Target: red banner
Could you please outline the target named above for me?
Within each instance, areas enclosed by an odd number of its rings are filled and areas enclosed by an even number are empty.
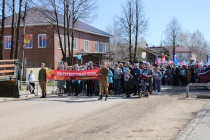
[[[100,78],[98,76],[99,71],[100,73],[100,69],[95,69],[91,70],[78,70],[80,71],[72,70],[73,71],[65,70],[47,70],[47,80],[65,80],[69,79],[76,80],[85,80],[96,79]]]

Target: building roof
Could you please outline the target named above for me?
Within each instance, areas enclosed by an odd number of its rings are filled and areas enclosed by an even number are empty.
[[[46,25],[47,25],[51,24],[56,25],[56,20],[54,13],[45,9],[38,7],[35,7],[28,9],[26,13],[26,26]],[[84,32],[98,35],[108,37],[113,37],[113,35],[112,35],[94,27],[79,20],[78,20],[75,25],[75,30],[76,30]],[[12,16],[10,16],[6,18],[5,23],[5,27],[9,27],[11,26]],[[60,26],[64,26],[64,22],[63,15],[59,14],[58,15],[58,22]],[[70,18],[70,28],[72,28],[72,23]],[[24,13],[22,11],[22,17]],[[21,20],[21,25],[23,25],[22,22]]]
[[[169,57],[170,55],[169,50],[164,47],[148,47],[145,49],[155,52],[157,54],[162,54],[163,53],[167,56]]]
[[[180,46],[176,47],[175,48],[175,52],[178,53],[183,53],[188,52],[186,53],[193,52],[192,49],[186,47]],[[161,46],[156,47],[152,46],[154,47],[148,47],[151,49],[156,50],[160,50],[162,48],[163,50],[163,48],[170,52],[171,50],[172,52],[173,48],[172,46],[165,46],[159,47]]]

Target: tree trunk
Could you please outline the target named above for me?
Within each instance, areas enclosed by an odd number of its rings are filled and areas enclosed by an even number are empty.
[[[71,34],[72,38],[71,49],[71,54],[70,65],[73,65],[73,55],[74,41],[74,27],[72,27],[72,36]]]
[[[63,49],[62,42],[60,35],[60,30],[58,20],[58,14],[56,8],[57,7],[52,7],[54,8],[54,12],[56,20],[56,27],[59,39],[59,44],[60,42],[61,51],[64,59],[65,57],[66,59],[66,55]],[[54,4],[56,3],[55,0],[54,0]],[[54,6],[55,6],[56,5],[54,5]]]
[[[15,57],[13,58],[18,59],[17,57],[18,57],[19,43],[19,38],[20,26],[21,12],[22,0],[19,0],[19,8],[18,21],[17,26],[16,37],[16,41],[15,45],[16,43],[15,52]]]
[[[138,9],[138,0],[136,0],[136,20],[135,33],[135,44],[134,55],[134,59],[133,60],[135,63],[136,59],[136,53],[138,41],[138,35],[139,29],[138,31],[139,23],[139,17],[138,13],[139,15],[138,11],[139,7]]]
[[[66,0],[64,0],[64,51],[65,55],[63,59],[64,62],[66,62]]]
[[[11,33],[12,36],[11,41],[11,46],[10,55],[10,59],[13,59],[14,58],[13,55],[14,46],[13,48],[14,44],[14,32],[15,28],[14,30],[14,25],[15,11],[15,0],[12,0],[12,21],[11,28],[12,32]]]
[[[132,43],[132,39],[131,41],[132,37],[132,13],[131,4],[130,2],[129,13],[129,60],[132,61],[131,51]]]
[[[74,12],[75,8],[74,5],[75,7],[75,1],[73,0],[72,7],[72,36],[71,34],[72,38],[71,49],[71,56],[69,57],[71,57],[70,61],[70,65],[73,65],[73,55],[74,41],[74,24],[76,23],[75,16],[75,10]]]
[[[174,63],[175,50],[175,45],[176,41],[175,38],[177,37],[173,36],[173,61]]]
[[[68,65],[70,65],[71,60],[70,55],[70,51],[71,53],[70,48],[70,16],[69,11],[69,7],[68,5],[66,11],[67,9],[67,14],[66,12],[67,16],[67,29],[68,43],[68,52],[69,56],[67,62],[68,60]]]
[[[4,44],[3,46],[4,40],[4,28],[5,14],[5,0],[2,0],[2,19],[1,26],[0,41],[0,60],[3,60],[3,51],[4,47],[3,49]]]

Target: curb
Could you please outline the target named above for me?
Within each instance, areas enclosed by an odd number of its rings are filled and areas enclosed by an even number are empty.
[[[19,98],[5,97],[1,97],[0,99],[0,103],[3,102],[14,101],[21,100],[25,100],[35,98],[37,98],[41,96],[41,93],[37,94],[39,95],[33,94],[20,94],[20,97]],[[52,91],[48,91],[47,94],[48,95],[53,95]]]
[[[210,102],[203,108],[205,109],[203,109],[197,114],[193,120],[191,120],[189,124],[180,132],[179,133],[175,138],[174,140],[186,140],[188,137],[197,126],[201,121],[207,113],[209,111],[208,109],[210,106]]]

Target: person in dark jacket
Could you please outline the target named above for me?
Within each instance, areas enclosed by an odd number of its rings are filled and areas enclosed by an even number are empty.
[[[140,88],[139,83],[140,83],[139,79],[141,72],[142,71],[138,68],[138,64],[134,64],[133,75],[133,81],[132,79],[133,85],[133,89],[134,95],[133,93],[134,97],[137,93],[138,92],[139,93],[140,92]]]

